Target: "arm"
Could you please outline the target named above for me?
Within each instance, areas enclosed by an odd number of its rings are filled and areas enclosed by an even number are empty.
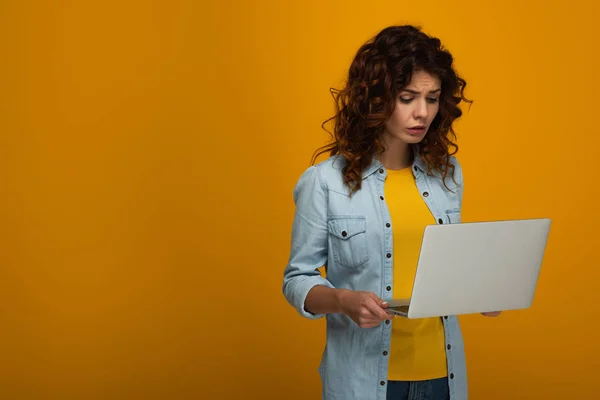
[[[321,276],[318,269],[327,263],[328,230],[327,225],[327,192],[322,182],[319,167],[311,166],[301,176],[294,190],[294,200],[296,208],[292,228],[291,250],[288,262],[284,272],[283,285],[283,293],[287,300],[302,316],[312,319],[320,318],[335,307],[334,287],[329,281]],[[308,293],[318,285],[316,294],[311,294],[310,303],[312,312],[308,311],[306,302]]]
[[[305,309],[311,313],[318,314],[343,313],[341,302],[342,290],[325,286],[318,285],[312,288],[307,295],[305,302]]]
[[[314,312],[326,314],[331,313],[341,313],[347,315],[361,328],[370,328],[378,326],[384,320],[391,320],[395,315],[386,313],[385,310],[389,305],[371,292],[338,289],[321,286],[315,286],[308,294],[305,305],[306,309]]]
[[[327,314],[342,313],[350,317],[358,326],[366,328],[376,326],[386,319],[392,319],[393,315],[386,313],[384,308],[389,306],[373,293],[335,288],[329,281],[321,276],[318,269],[328,262],[327,191],[321,179],[319,167],[310,167],[300,178],[294,191],[296,210],[293,223],[291,250],[289,260],[284,272],[283,293],[289,303],[303,316],[310,319],[320,318]]]

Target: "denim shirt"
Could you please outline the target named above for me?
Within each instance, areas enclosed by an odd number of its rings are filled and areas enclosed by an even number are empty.
[[[345,159],[334,156],[305,170],[298,181],[293,192],[296,209],[292,229],[291,253],[283,276],[283,294],[301,316],[311,319],[326,317],[326,343],[319,369],[322,385],[322,399],[327,400],[385,400],[387,391],[388,361],[392,325],[389,320],[373,328],[360,328],[345,314],[311,314],[304,309],[306,295],[315,285],[372,292],[384,300],[391,299],[393,284],[393,256],[392,223],[384,195],[384,184],[387,174],[386,169],[375,159],[363,173],[362,188],[351,196],[342,179],[342,169]],[[454,181],[449,173],[444,187],[440,174],[428,173],[424,162],[418,155],[411,166],[419,192],[438,223],[459,223],[462,199],[462,169],[454,157],[451,162],[455,167]],[[451,400],[467,400],[467,380],[463,340],[457,317],[445,315],[442,319],[445,335],[449,389]],[[326,265],[326,277],[322,277],[318,269]]]

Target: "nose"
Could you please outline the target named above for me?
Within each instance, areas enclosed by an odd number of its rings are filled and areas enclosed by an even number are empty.
[[[414,111],[414,115],[415,119],[420,120],[426,120],[428,116],[429,111],[427,103],[424,99],[423,99],[416,102],[416,106]]]

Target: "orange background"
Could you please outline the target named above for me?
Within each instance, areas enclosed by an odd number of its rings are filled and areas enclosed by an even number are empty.
[[[291,190],[314,150],[328,139],[319,124],[332,114],[329,87],[339,85],[358,46],[384,26],[404,22],[422,24],[426,31],[439,36],[456,57],[458,69],[468,81],[467,95],[476,101],[457,127],[466,182],[464,220],[553,217],[552,232],[534,307],[495,319],[463,316],[472,400],[595,398],[600,367],[597,294],[600,259],[598,251],[598,124],[599,64],[596,2],[590,1],[507,1],[492,5],[473,0],[412,2],[386,1],[277,2],[157,1],[5,1],[0,2],[0,100],[0,399],[316,399],[320,394],[317,366],[324,340],[324,321],[311,322],[298,317],[281,295],[282,272],[286,262],[293,209]]]

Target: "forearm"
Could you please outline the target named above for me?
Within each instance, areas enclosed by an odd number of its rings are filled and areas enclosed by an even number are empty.
[[[327,314],[340,313],[342,312],[341,299],[345,290],[332,288],[321,285],[316,285],[307,294],[304,307],[306,311],[315,314]]]

